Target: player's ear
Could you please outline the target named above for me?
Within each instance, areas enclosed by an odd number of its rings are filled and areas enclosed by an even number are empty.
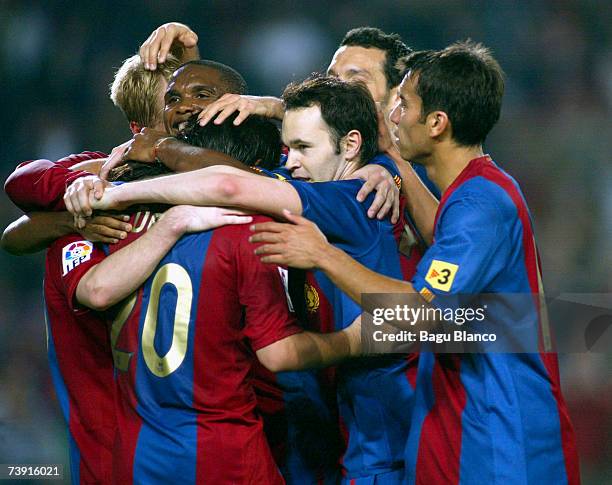
[[[433,111],[428,114],[426,119],[426,123],[430,137],[434,138],[438,138],[448,130],[450,132],[450,121],[447,114],[443,111]]]
[[[362,138],[361,133],[357,130],[352,130],[343,137],[342,142],[344,146],[346,160],[351,160],[358,157],[359,155],[362,143]]]
[[[130,127],[130,131],[134,134],[140,133],[142,128],[139,123],[138,123],[134,121],[130,121],[129,125]]]

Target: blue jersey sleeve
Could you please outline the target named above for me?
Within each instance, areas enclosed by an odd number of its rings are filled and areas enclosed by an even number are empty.
[[[356,196],[364,182],[360,180],[348,180],[311,183],[293,180],[289,182],[299,194],[302,205],[302,215],[316,224],[327,237],[330,243],[335,244],[353,256],[359,256],[380,242],[380,224],[387,224],[391,231],[391,223],[387,220],[381,221],[367,217],[367,209],[371,204],[375,195],[372,192],[362,204],[356,200]]]
[[[444,295],[453,294],[477,294],[482,292],[486,287],[507,264],[509,251],[508,244],[509,237],[507,225],[502,213],[490,200],[474,195],[467,195],[446,204],[438,222],[434,244],[429,248],[420,262],[412,282],[416,290],[426,297],[433,298],[432,294]]]
[[[417,175],[433,195],[439,200],[440,198],[440,192],[439,190],[428,177],[424,166],[412,162],[411,164]],[[373,159],[368,163],[379,165],[387,169],[395,179],[396,175],[399,179],[399,173],[394,161],[390,157],[380,154]]]
[[[274,169],[270,172],[273,176],[282,180],[292,180],[292,175],[291,170],[287,169],[286,166],[287,159],[287,155],[281,153],[280,159],[279,166]]]
[[[374,165],[378,165],[386,169],[390,173],[392,177],[399,177],[399,172],[395,163],[391,158],[386,155],[382,154],[378,154],[377,156],[370,160],[369,164]]]

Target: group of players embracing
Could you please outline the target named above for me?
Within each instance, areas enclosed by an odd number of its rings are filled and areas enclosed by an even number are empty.
[[[133,137],[107,154],[87,151],[55,161],[37,160],[20,164],[4,185],[8,196],[27,214],[10,225],[3,234],[2,247],[18,255],[48,247],[44,288],[51,373],[69,434],[72,483],[213,484],[475,484],[580,483],[573,431],[560,389],[556,356],[542,337],[541,352],[446,354],[419,348],[410,353],[364,355],[361,294],[399,293],[416,296],[414,305],[446,306],[444,295],[498,293],[542,294],[540,271],[529,212],[518,185],[483,152],[483,141],[500,116],[504,83],[501,68],[484,46],[470,41],[455,43],[442,50],[411,51],[398,36],[365,26],[347,32],[325,73],[288,85],[280,98],[249,96],[244,78],[230,66],[199,58],[196,34],[184,24],[170,23],[157,28],[116,73],[110,97],[127,117]],[[537,297],[523,315],[546,326]]]

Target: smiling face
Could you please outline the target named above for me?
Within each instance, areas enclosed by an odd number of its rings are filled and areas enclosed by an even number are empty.
[[[390,119],[396,126],[392,133],[395,135],[402,159],[420,162],[431,154],[432,144],[432,140],[428,134],[427,126],[422,118],[422,101],[416,92],[416,88],[418,80],[418,76],[411,76],[410,72],[404,78],[399,87],[399,98],[390,115]]]
[[[338,154],[336,146],[332,139],[329,127],[322,118],[319,106],[315,105],[310,107],[288,110],[283,118],[282,135],[283,143],[289,147],[289,152],[286,166],[292,173],[292,177],[299,180],[316,181],[324,181],[337,180],[346,163],[343,148]]]
[[[199,112],[228,91],[228,87],[219,71],[211,67],[194,64],[188,64],[175,72],[170,80],[165,96],[164,121],[167,132],[174,135],[183,127],[184,123],[193,115]]]

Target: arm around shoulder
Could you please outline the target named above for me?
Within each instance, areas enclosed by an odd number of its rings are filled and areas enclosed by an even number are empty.
[[[13,222],[4,230],[0,243],[1,248],[11,254],[16,255],[22,255],[34,253],[46,248],[52,241],[64,235],[74,232],[73,219],[72,215],[67,212],[35,212],[23,216]]]
[[[123,185],[106,190],[101,200],[94,202],[94,209],[119,209],[138,203],[154,203],[201,205],[210,205],[241,208],[275,216],[282,216],[282,210],[286,208],[295,213],[301,213],[302,208],[300,198],[296,190],[289,184],[278,180],[249,173],[231,167],[215,166],[186,173],[167,176]]]
[[[359,316],[352,325],[340,331],[326,334],[322,334],[311,332],[305,332],[297,333],[275,342],[257,351],[256,354],[261,363],[269,370],[275,372],[300,370],[312,368],[326,367],[337,363],[347,358],[360,355],[361,349],[361,321]]]

